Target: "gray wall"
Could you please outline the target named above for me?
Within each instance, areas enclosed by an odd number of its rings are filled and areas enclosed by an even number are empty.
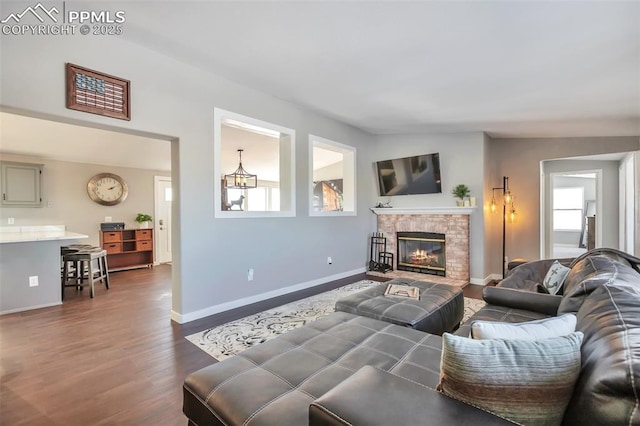
[[[154,216],[154,176],[171,176],[170,172],[117,167],[39,159],[34,157],[18,156],[7,154],[0,154],[0,159],[15,161],[44,163],[43,174],[43,208],[0,208],[1,225],[7,226],[7,218],[14,217],[16,226],[31,225],[66,225],[67,230],[88,235],[89,239],[82,243],[98,245],[100,224],[105,221],[105,216],[111,216],[114,222],[124,222],[128,228],[137,228],[138,224],[134,220],[137,213],[147,213]],[[92,176],[99,173],[113,173],[119,175],[128,183],[129,195],[123,203],[113,206],[103,206],[94,202],[87,196],[86,184]]]
[[[555,159],[621,152],[637,151],[640,146],[640,137],[599,137],[597,138],[558,138],[524,139],[492,139],[489,145],[489,152],[492,162],[488,177],[488,182],[495,182],[494,186],[498,186],[503,175],[509,176],[511,189],[515,195],[519,214],[519,222],[509,226],[507,232],[507,254],[508,258],[521,257],[529,259],[540,259],[540,189],[541,161]],[[495,230],[489,240],[490,247],[500,247],[501,233]],[[492,255],[491,267],[493,271],[500,271],[500,256]]]
[[[0,73],[2,89],[0,103],[6,110],[62,120],[82,125],[89,124],[118,131],[138,131],[144,136],[160,136],[177,142],[172,149],[172,170],[174,186],[174,250],[172,316],[179,321],[186,321],[278,294],[363,270],[366,262],[366,242],[370,227],[370,207],[373,182],[371,178],[370,135],[351,127],[263,93],[237,84],[115,37],[103,37],[97,50],[94,38],[77,36],[27,37],[2,37]],[[213,184],[219,179],[213,175],[213,107],[218,107],[296,130],[296,217],[267,219],[214,219]],[[309,217],[308,150],[309,133],[357,148],[358,192],[357,215],[348,217]],[[66,109],[64,63],[69,62],[131,80],[131,121],[122,121]],[[247,282],[247,268],[255,268],[255,281]],[[333,265],[327,265],[326,256],[333,256]]]
[[[491,138],[487,134],[483,134],[483,194],[483,199],[484,203],[480,205],[483,211],[484,217],[483,225],[484,233],[483,248],[484,258],[483,273],[488,283],[488,279],[497,279],[501,278],[501,274],[493,275],[497,272],[492,268],[492,261],[495,257],[496,251],[496,247],[499,253],[498,258],[501,257],[501,246],[495,246],[494,235],[499,232],[498,225],[495,215],[490,212],[489,208],[492,198],[492,189],[496,184],[489,179],[492,166],[492,161],[490,151]]]
[[[379,197],[376,184],[372,188],[373,204],[390,202],[393,207],[419,207],[456,206],[456,200],[450,191],[458,184],[464,183],[470,188],[471,196],[476,196],[478,208],[470,215],[470,274],[472,283],[483,283],[487,275],[485,270],[484,229],[484,211],[482,207],[484,200],[484,172],[483,167],[485,155],[485,137],[483,133],[467,133],[432,135],[425,134],[415,135],[377,135],[374,161],[386,160],[436,152],[440,154],[442,194],[409,195],[386,197]],[[375,168],[372,161],[368,166],[366,180],[376,182]],[[373,229],[375,229],[375,220],[373,220]]]

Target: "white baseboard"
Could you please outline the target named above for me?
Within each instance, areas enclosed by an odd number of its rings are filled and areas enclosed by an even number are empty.
[[[63,303],[61,302],[55,302],[53,303],[52,303],[37,305],[26,307],[7,310],[0,312],[0,315],[4,315],[8,314],[15,313],[32,310],[50,307],[60,305]]]
[[[171,313],[171,319],[177,323],[182,324],[219,313],[265,300],[324,284],[336,280],[359,274],[366,272],[366,267],[353,270],[301,283],[275,290],[270,291],[256,295],[227,302],[185,314],[180,314],[172,310]]]

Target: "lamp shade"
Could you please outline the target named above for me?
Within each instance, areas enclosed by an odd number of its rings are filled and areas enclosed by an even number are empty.
[[[507,190],[504,195],[504,201],[507,205],[508,204],[512,202],[512,197],[511,192]]]

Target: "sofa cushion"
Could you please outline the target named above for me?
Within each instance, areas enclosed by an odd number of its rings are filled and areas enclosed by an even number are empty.
[[[547,315],[522,309],[516,309],[505,306],[501,306],[492,304],[487,304],[467,320],[454,334],[460,336],[469,337],[471,324],[475,321],[497,321],[511,323],[516,323],[536,320],[549,317]]]
[[[512,288],[486,286],[483,290],[483,298],[487,303],[502,306],[506,306],[517,309],[537,312],[548,315],[557,315],[559,305],[563,296],[540,293],[524,290]]]
[[[549,269],[556,261],[565,266],[569,266],[574,259],[572,258],[565,258],[561,259],[545,259],[528,262],[521,265],[508,272],[507,277],[498,283],[497,287],[511,288],[531,291],[535,292],[537,284],[542,284],[543,280]]]
[[[640,279],[636,279],[635,286],[611,284],[597,287],[584,302],[577,314],[577,330],[584,332],[581,372],[571,401],[565,413],[565,422],[569,424],[592,425],[636,425],[640,423]]]
[[[564,287],[564,293],[558,309],[558,314],[578,312],[582,304],[589,295],[593,291],[601,286],[616,283],[616,285],[621,285],[626,282],[629,285],[637,285],[640,275],[630,266],[629,262],[614,254],[594,254],[583,258],[575,263],[572,267],[565,280]]]
[[[580,371],[580,347],[583,336],[579,331],[565,336],[535,341],[494,339],[486,340],[475,340],[444,333],[441,366],[441,379],[437,388],[449,396],[490,411],[516,422],[529,425],[557,425],[561,424],[566,406],[571,398],[574,386]]]
[[[488,339],[537,340],[568,335],[575,331],[576,323],[576,317],[572,314],[565,314],[558,317],[554,317],[537,320],[518,323],[512,323],[489,321],[475,321],[471,323],[471,337],[474,339]]]
[[[192,373],[185,379],[183,411],[194,424],[223,425],[260,424],[303,425],[308,422],[308,408],[311,402],[339,384],[365,365],[370,365],[412,380],[433,389],[438,382],[441,347],[441,337],[376,320],[341,312],[335,312],[259,345],[248,349],[235,356]]]
[[[371,426],[389,426],[393,425],[406,426],[416,425],[425,426],[438,426],[454,424],[463,425],[512,425],[514,423],[444,395],[413,381],[370,366],[364,366],[360,370],[312,403],[309,408],[309,426],[351,426],[355,424]]]
[[[535,290],[537,293],[548,294],[549,294],[549,290],[541,284],[536,284],[535,286]]]
[[[549,269],[545,276],[542,284],[549,294],[558,294],[560,291],[567,275],[570,270],[571,269],[561,264],[556,260]]]

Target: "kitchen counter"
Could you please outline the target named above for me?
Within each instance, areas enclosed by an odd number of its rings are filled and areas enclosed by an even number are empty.
[[[76,240],[87,239],[87,235],[66,231],[65,225],[47,225],[45,226],[12,226],[0,227],[0,314],[5,314],[52,306],[61,305],[60,247]]]
[[[0,227],[0,244],[5,243],[12,243],[59,240],[72,240],[88,238],[88,235],[67,231],[65,225],[46,225],[42,226],[14,226]]]

